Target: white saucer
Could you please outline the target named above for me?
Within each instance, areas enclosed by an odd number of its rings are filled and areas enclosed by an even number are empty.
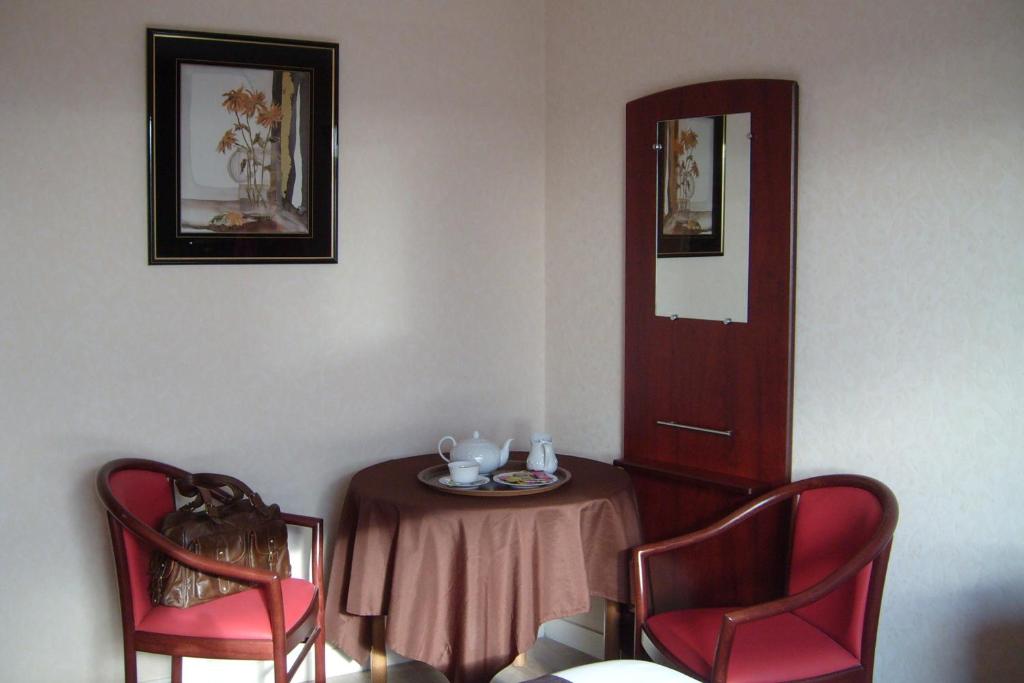
[[[452,488],[467,489],[476,488],[491,481],[488,477],[482,475],[476,480],[469,483],[459,483],[452,481],[451,476],[443,476],[438,479],[439,484]]]

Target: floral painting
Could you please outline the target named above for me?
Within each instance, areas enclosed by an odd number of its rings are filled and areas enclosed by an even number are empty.
[[[724,121],[722,116],[661,121],[658,125],[658,257],[722,255],[722,190]]]
[[[334,263],[338,262],[338,43],[151,28],[147,30],[147,97],[149,208],[149,264]]]
[[[305,72],[185,64],[181,70],[181,233],[268,233],[309,234],[304,186],[309,176],[309,155],[303,150],[309,135],[309,78]]]

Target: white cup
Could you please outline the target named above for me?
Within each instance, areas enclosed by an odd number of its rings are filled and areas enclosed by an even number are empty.
[[[461,460],[448,463],[451,479],[454,483],[467,484],[475,482],[479,477],[479,463],[475,461],[463,461]]]

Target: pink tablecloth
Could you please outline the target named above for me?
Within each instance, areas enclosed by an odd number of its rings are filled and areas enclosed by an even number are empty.
[[[587,611],[591,595],[628,603],[628,549],[641,541],[635,497],[626,471],[606,464],[573,456],[559,456],[559,464],[573,474],[570,482],[555,491],[519,497],[482,498],[452,495],[432,489],[417,481],[416,473],[440,461],[436,454],[388,461],[360,471],[351,481],[334,550],[327,600],[327,638],[349,656],[365,664],[370,650],[370,616],[387,614],[387,647],[403,656],[428,663],[445,673],[452,683],[484,683],[533,643],[541,622]]]

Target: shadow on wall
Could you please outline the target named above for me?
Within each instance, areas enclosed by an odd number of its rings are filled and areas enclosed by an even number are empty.
[[[976,633],[971,644],[973,662],[971,681],[976,683],[1017,680],[1024,670],[1024,617],[1002,620],[985,625]]]
[[[959,610],[970,623],[970,641],[963,644],[969,650],[970,680],[977,683],[983,682],[1020,680],[1024,667],[1024,586],[1018,579],[1024,566],[1024,552],[1003,546],[985,553],[994,566],[1002,567],[1013,580],[999,579],[977,587],[965,594]]]

